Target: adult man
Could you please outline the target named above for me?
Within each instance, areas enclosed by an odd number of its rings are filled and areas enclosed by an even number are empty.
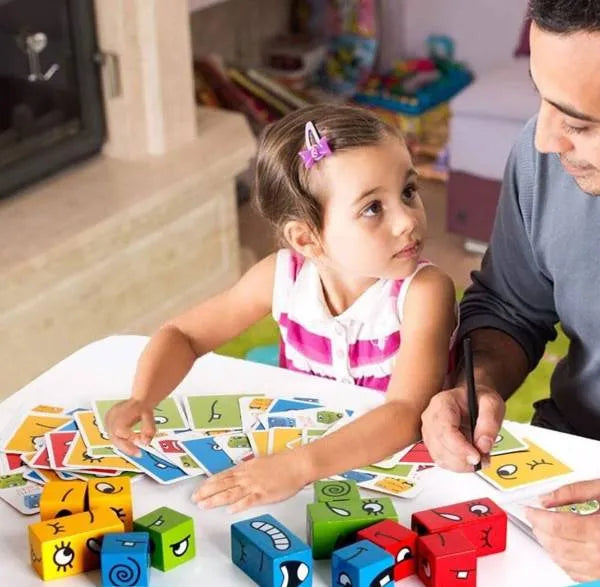
[[[423,416],[423,437],[437,463],[455,471],[467,471],[488,454],[504,415],[504,403],[538,362],[548,341],[555,336],[554,324],[560,321],[570,341],[569,354],[556,366],[551,385],[551,398],[537,403],[532,423],[600,440],[600,315],[597,298],[600,287],[600,113],[600,0],[530,0],[531,28],[531,77],[541,96],[539,115],[526,126],[509,158],[492,238],[480,272],[474,273],[474,282],[461,305],[461,334],[472,337],[479,408],[479,417],[475,432],[475,447],[466,440],[459,426],[466,421],[466,394],[463,374],[459,373],[456,388],[436,395]],[[534,510],[528,514],[538,539],[557,563],[576,580],[600,579],[600,516],[578,516]],[[600,498],[600,480],[564,486],[546,499],[545,506]]]

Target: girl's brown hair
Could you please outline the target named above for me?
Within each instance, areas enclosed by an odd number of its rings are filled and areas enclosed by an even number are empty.
[[[289,220],[303,220],[318,233],[322,231],[323,209],[318,197],[310,190],[308,180],[311,169],[306,169],[298,154],[305,146],[305,126],[307,122],[312,122],[321,136],[326,138],[333,153],[353,148],[376,145],[389,135],[401,139],[401,133],[366,109],[344,105],[324,104],[302,108],[290,113],[280,120],[268,126],[260,137],[254,183],[254,202],[259,211],[275,228],[278,238],[283,242],[282,229]]]

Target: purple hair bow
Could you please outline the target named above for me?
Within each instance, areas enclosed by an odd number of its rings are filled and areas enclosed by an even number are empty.
[[[306,169],[310,169],[314,164],[317,161],[327,156],[333,154],[325,137],[321,137],[315,127],[313,123],[309,121],[306,123],[305,130],[305,142],[306,148],[299,152],[299,155],[302,159]]]

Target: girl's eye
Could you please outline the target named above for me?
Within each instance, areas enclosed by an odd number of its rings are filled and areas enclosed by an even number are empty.
[[[366,217],[373,217],[379,215],[382,211],[382,206],[380,201],[373,201],[368,207],[363,210],[362,215]]]
[[[418,186],[415,184],[408,184],[404,189],[402,194],[402,198],[406,201],[411,201],[415,198],[418,193]]]

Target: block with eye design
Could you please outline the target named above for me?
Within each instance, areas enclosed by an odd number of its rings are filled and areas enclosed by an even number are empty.
[[[87,509],[86,499],[87,489],[86,483],[82,481],[53,481],[45,484],[40,499],[40,518],[42,521],[71,515],[83,512]]]
[[[352,480],[322,480],[314,482],[314,502],[324,502],[340,500],[360,500],[361,498],[356,482]]]
[[[102,543],[101,560],[102,585],[106,587],[147,587],[149,583],[150,564],[149,541],[149,536],[147,532],[128,532],[126,533],[114,533],[105,535]]]
[[[416,573],[416,553],[417,533],[391,520],[384,520],[361,530],[357,534],[357,539],[368,540],[383,549],[394,557],[393,580],[398,581]]]
[[[307,530],[308,542],[312,547],[314,559],[320,559],[329,558],[333,551],[349,544],[354,541],[356,532],[380,521],[387,519],[397,521],[397,515],[390,498],[383,497],[379,498],[368,498],[357,500],[339,500],[327,502],[321,502],[307,505]]]
[[[310,547],[277,520],[267,513],[257,517],[240,521],[231,525],[231,552],[232,562],[242,570],[261,587],[309,587],[312,583],[312,556]]]
[[[447,532],[441,532],[425,536],[420,536],[417,540],[417,575],[427,587],[476,587],[477,558],[475,548],[465,536],[461,530],[451,530]]]
[[[29,526],[28,530],[31,564],[43,580],[60,578],[99,568],[100,564],[100,553],[103,536],[108,533],[123,532],[123,524],[111,509],[98,509],[59,518],[43,521]]]
[[[133,528],[131,483],[129,477],[107,477],[98,479],[90,479],[88,482],[88,499],[89,509],[104,507],[112,509],[122,521],[126,532],[130,532]]]
[[[443,506],[412,513],[411,528],[420,535],[430,534],[448,531],[454,529],[460,529],[476,548],[477,557],[500,552],[506,550],[507,517],[505,511],[489,498],[482,498]]]
[[[194,558],[195,554],[195,537],[193,519],[188,516],[167,507],[161,507],[134,521],[133,526],[135,532],[148,532],[150,540],[151,562],[152,566],[162,571],[168,571]]]
[[[386,551],[368,540],[361,540],[355,543],[337,550],[333,552],[331,561],[332,585],[343,587],[375,587],[392,586],[394,581],[393,574],[394,558]]]

